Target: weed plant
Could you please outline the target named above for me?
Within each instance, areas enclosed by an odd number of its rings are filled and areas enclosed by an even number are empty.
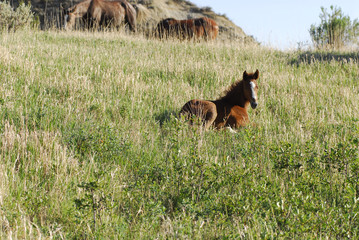
[[[191,239],[281,239],[358,238],[359,160],[358,152],[359,132],[359,69],[357,60],[344,61],[302,61],[300,53],[278,51],[261,47],[218,42],[208,43],[148,40],[138,36],[130,36],[118,33],[59,32],[51,31],[20,31],[0,35],[0,238],[89,239],[166,239],[170,238]],[[177,114],[184,103],[193,98],[215,99],[236,80],[240,79],[244,70],[251,71],[260,70],[258,109],[248,111],[252,123],[234,134],[225,130],[204,130],[199,127],[191,127],[177,119]]]

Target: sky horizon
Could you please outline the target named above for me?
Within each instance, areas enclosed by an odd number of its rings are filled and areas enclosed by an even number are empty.
[[[276,0],[272,1],[258,0],[249,1],[227,0],[217,1],[219,0],[189,0],[199,7],[211,7],[214,12],[220,14],[224,14],[238,26],[242,28],[245,33],[254,37],[259,42],[264,45],[284,50],[297,48],[298,44],[311,45],[311,41],[309,31],[311,24],[319,25],[320,21],[319,15],[322,7],[329,9],[331,5],[340,7],[345,15],[349,16],[351,20],[359,18],[359,0],[308,0],[296,1]]]

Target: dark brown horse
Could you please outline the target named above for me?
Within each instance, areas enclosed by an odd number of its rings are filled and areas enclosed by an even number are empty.
[[[69,8],[64,11],[65,22],[64,27],[67,30],[72,29],[75,23],[75,19],[82,18],[88,27],[96,29],[100,26],[107,27],[113,26],[119,28],[123,22],[129,25],[130,30],[136,31],[136,11],[132,5],[125,0],[117,0],[113,1],[101,0],[86,0]]]
[[[195,117],[200,120],[206,129],[212,126],[217,129],[227,127],[237,128],[246,125],[249,121],[247,110],[249,103],[254,110],[257,106],[257,94],[258,86],[256,81],[259,77],[259,72],[257,69],[255,73],[247,73],[246,70],[243,74],[243,80],[235,82],[226,92],[224,96],[214,101],[200,100],[191,100],[183,106],[180,112],[180,117],[182,115],[192,123]]]
[[[203,38],[207,40],[213,40],[217,37],[219,28],[215,21],[211,19],[206,17],[193,19],[183,20],[177,20],[173,18],[168,18],[163,20],[159,22],[155,30],[155,34],[160,38],[164,38],[171,37],[179,38],[180,40],[191,39],[195,38],[198,39]]]

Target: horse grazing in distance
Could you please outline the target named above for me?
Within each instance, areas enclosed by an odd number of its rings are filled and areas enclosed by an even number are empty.
[[[246,70],[243,74],[243,80],[237,81],[228,89],[223,97],[213,101],[193,99],[188,102],[183,106],[180,112],[180,116],[183,116],[192,123],[195,117],[203,124],[204,128],[208,129],[210,126],[214,126],[214,128],[219,129],[225,127],[238,128],[246,125],[249,121],[247,110],[249,103],[254,110],[257,106],[257,96],[258,86],[256,81],[259,77],[259,72],[257,69],[255,73],[247,73]]]
[[[192,38],[199,39],[203,38],[206,40],[213,40],[217,37],[219,29],[217,23],[213,20],[209,18],[205,17],[192,19],[184,20],[177,20],[173,18],[168,18],[163,20],[158,23],[155,29],[155,35],[161,38],[167,38],[171,36],[178,38],[181,40],[190,39],[194,39]]]
[[[88,28],[92,28],[96,29],[100,26],[107,27],[113,26],[119,28],[123,22],[129,25],[130,30],[136,32],[136,17],[137,13],[133,6],[125,0],[116,0],[112,1],[102,0],[86,0],[64,10],[64,28],[68,30],[72,29],[74,25],[77,18],[82,18],[86,24]]]

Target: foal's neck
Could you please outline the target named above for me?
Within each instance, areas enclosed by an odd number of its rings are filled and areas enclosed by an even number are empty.
[[[229,104],[236,105],[237,105],[243,108],[247,108],[249,104],[249,100],[246,100],[244,94],[243,87],[244,84],[243,79],[242,81],[235,83],[231,86],[224,96],[217,100],[221,100]]]

